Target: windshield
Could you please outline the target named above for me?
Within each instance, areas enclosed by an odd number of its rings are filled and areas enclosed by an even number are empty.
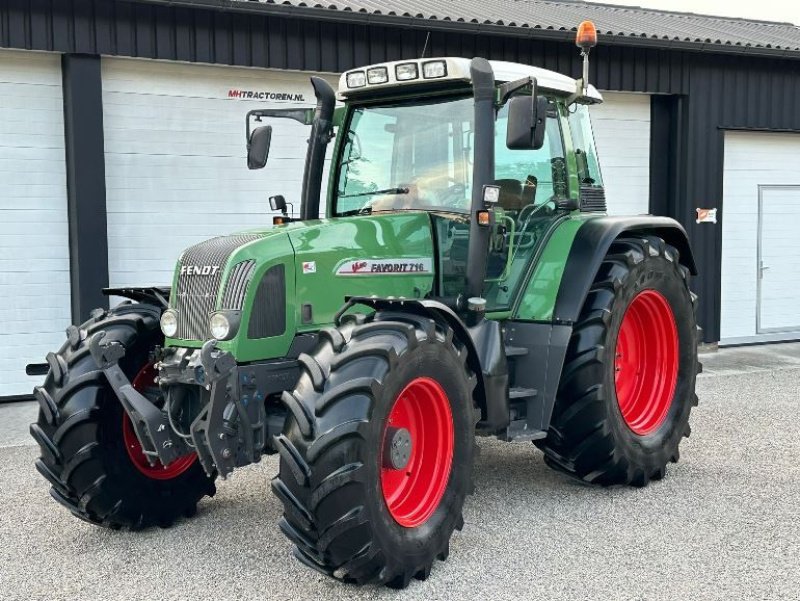
[[[337,182],[335,211],[337,215],[391,210],[420,209],[468,212],[470,204],[473,154],[473,124],[474,106],[471,96],[454,99],[409,101],[383,106],[354,108],[345,136]]]

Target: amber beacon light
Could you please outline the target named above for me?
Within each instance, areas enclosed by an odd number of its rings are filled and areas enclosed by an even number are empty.
[[[585,20],[578,25],[576,36],[576,44],[582,51],[587,52],[597,44],[597,31],[593,21]]]

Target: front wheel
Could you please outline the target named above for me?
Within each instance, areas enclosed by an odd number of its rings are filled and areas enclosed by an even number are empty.
[[[680,441],[691,432],[688,423],[691,409],[696,403],[695,382],[698,369],[695,312],[696,297],[689,289],[687,268],[680,264],[677,250],[655,236],[617,239],[605,258],[590,290],[569,344],[547,439],[537,442],[549,466],[592,483],[647,485],[651,480],[664,478],[667,462],[678,462]]]
[[[320,345],[311,356],[300,356],[304,371],[295,390],[282,396],[290,414],[283,432],[275,441],[281,457],[279,475],[273,480],[272,489],[285,506],[280,528],[296,546],[296,558],[323,573],[360,584],[379,583],[402,589],[414,577],[426,579],[436,558],[446,559],[452,533],[463,526],[462,509],[466,495],[471,492],[476,414],[472,394],[475,382],[466,365],[466,349],[453,339],[452,330],[426,317],[411,314],[379,312],[370,318],[346,321],[340,328],[322,331]]]
[[[112,528],[140,529],[151,525],[168,526],[180,517],[194,515],[199,499],[215,493],[214,477],[206,476],[194,452],[178,459],[168,465],[150,464],[143,452],[130,420],[103,373],[90,354],[88,341],[94,333],[105,331],[106,340],[120,342],[127,351],[119,365],[137,390],[157,404],[163,403],[163,396],[155,381],[156,372],[149,355],[157,344],[164,343],[158,324],[160,309],[150,304],[122,304],[107,312],[100,311],[78,328],[70,328],[70,338],[59,351],[48,355],[50,370],[43,385],[34,389],[40,408],[38,420],[29,427],[42,452],[35,466],[51,485],[51,496],[76,516],[91,523]]]

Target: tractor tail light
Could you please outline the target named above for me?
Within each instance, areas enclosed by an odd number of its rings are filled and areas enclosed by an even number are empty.
[[[584,51],[587,51],[597,45],[597,33],[596,28],[593,22],[585,19],[578,27],[576,37],[576,45]]]
[[[477,221],[480,226],[489,226],[491,223],[491,216],[490,212],[486,210],[482,210],[477,212]]]

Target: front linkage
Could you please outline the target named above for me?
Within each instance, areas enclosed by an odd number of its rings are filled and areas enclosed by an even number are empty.
[[[209,476],[216,472],[224,478],[237,467],[259,461],[266,448],[269,429],[263,393],[259,391],[258,368],[239,367],[230,353],[215,348],[215,340],[207,341],[199,351],[170,353],[158,348],[155,353],[156,366],[159,370],[158,385],[167,392],[167,401],[161,409],[134,388],[118,363],[125,355],[125,348],[118,342],[104,341],[105,331],[93,335],[89,341],[90,351],[98,367],[102,370],[131,420],[137,437],[149,462],[153,465],[158,461],[165,466],[195,450],[205,471]],[[174,420],[172,402],[178,397],[172,393],[180,386],[194,387],[201,395],[202,408],[192,421],[188,433],[181,432]],[[274,430],[280,430],[280,420],[272,420]]]

